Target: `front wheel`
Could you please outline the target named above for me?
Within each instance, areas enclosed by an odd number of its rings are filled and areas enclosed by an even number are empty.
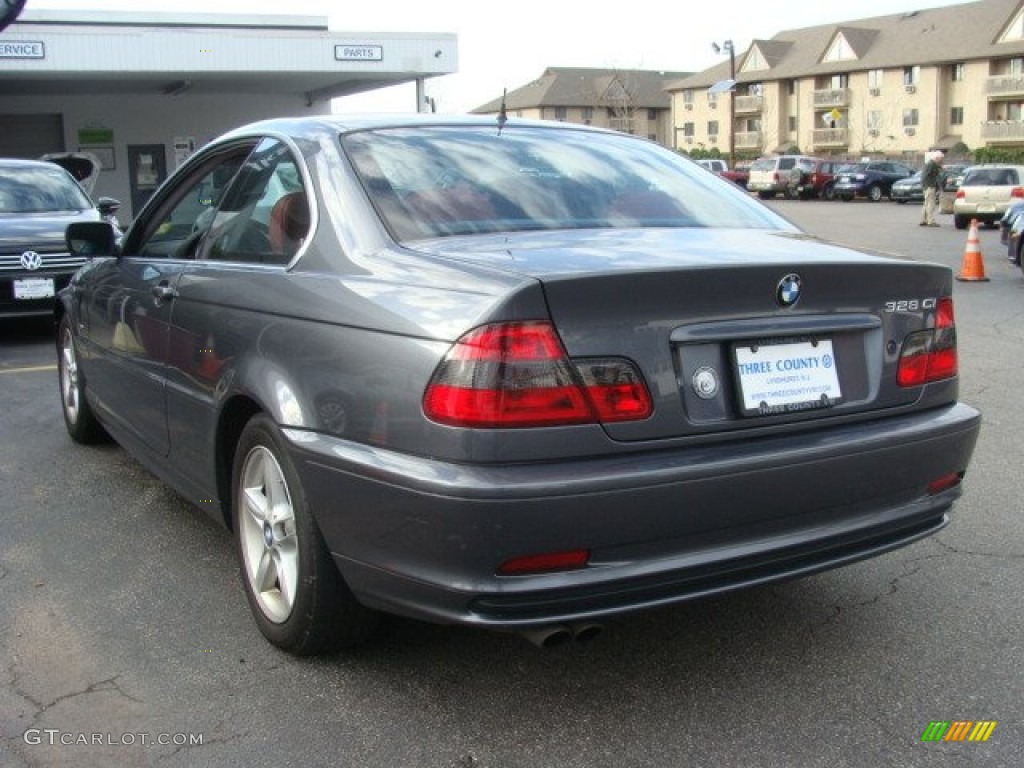
[[[310,510],[300,481],[279,430],[267,416],[261,414],[253,417],[243,430],[236,451],[233,472],[232,514],[243,584],[257,626],[270,643],[299,656],[331,652],[367,641],[375,628],[379,614],[359,604],[339,574]]]
[[[869,199],[873,202],[878,202],[882,200],[883,194],[881,187],[876,184],[870,186],[868,190],[868,195]]]
[[[74,441],[83,444],[89,444],[101,442],[107,439],[107,434],[97,420],[85,396],[85,382],[79,367],[74,337],[69,319],[65,314],[58,324],[57,341],[58,371],[63,416],[68,433]]]

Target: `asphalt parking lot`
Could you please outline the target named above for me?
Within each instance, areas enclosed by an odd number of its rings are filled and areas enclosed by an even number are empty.
[[[70,442],[61,421],[51,331],[41,324],[6,324],[0,332],[0,476],[3,490],[0,541],[0,766],[217,766],[272,765],[446,768],[644,768],[678,766],[1024,766],[1024,508],[1018,462],[1024,454],[1024,417],[1018,403],[1024,335],[1024,273],[1007,263],[992,228],[979,234],[988,282],[957,282],[954,290],[963,399],[984,412],[982,435],[951,525],[937,535],[885,556],[813,577],[692,603],[615,622],[595,641],[543,651],[514,636],[391,619],[373,647],[315,661],[291,658],[267,644],[252,623],[240,585],[230,537],[115,447],[83,448]],[[946,264],[959,273],[967,239],[944,214],[939,229],[917,227],[918,205],[777,201],[770,204],[809,232],[860,247]],[[996,722],[987,741],[927,742],[921,737],[933,721]]]

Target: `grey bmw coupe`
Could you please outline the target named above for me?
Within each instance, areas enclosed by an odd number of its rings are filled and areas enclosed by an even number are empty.
[[[119,241],[104,222],[73,224],[66,234],[71,251],[88,259],[56,302],[57,348],[64,418],[72,439],[84,443],[111,436],[143,464],[233,532],[244,586],[256,623],[269,641],[297,655],[325,652],[370,639],[380,612],[529,634],[541,644],[592,633],[605,618],[840,566],[914,542],[946,526],[979,433],[980,414],[958,400],[958,370],[951,270],[940,265],[868,255],[809,237],[731,183],[644,139],[578,126],[476,117],[339,115],[255,123],[216,139],[190,158],[154,195]]]

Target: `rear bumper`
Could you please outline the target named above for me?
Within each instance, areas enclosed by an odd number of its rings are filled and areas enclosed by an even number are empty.
[[[315,434],[287,430],[312,508],[339,568],[357,597],[367,605],[422,619],[513,629],[606,617],[836,567],[908,544],[945,527],[958,487],[929,496],[927,485],[944,474],[965,472],[981,425],[979,413],[961,404],[925,413],[836,428],[808,435],[543,465],[465,466],[387,452]],[[581,548],[591,550],[590,565],[577,571],[518,577],[495,576],[498,565],[512,557]]]

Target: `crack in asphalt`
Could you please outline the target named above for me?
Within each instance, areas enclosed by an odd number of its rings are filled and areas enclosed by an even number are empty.
[[[986,552],[963,549],[959,549],[938,539],[934,539],[934,543],[951,553],[971,557],[979,557],[995,559],[1015,560],[1024,559],[1024,553],[1006,553]]]
[[[124,698],[136,703],[144,703],[139,699],[133,697],[122,688],[118,682],[119,675],[91,683],[84,689],[64,694],[47,703],[38,700],[20,687],[20,676],[16,671],[16,661],[7,666],[9,689],[24,700],[30,703],[35,710],[31,715],[29,728],[33,726],[40,717],[55,706],[59,704],[84,695],[113,690]]]

